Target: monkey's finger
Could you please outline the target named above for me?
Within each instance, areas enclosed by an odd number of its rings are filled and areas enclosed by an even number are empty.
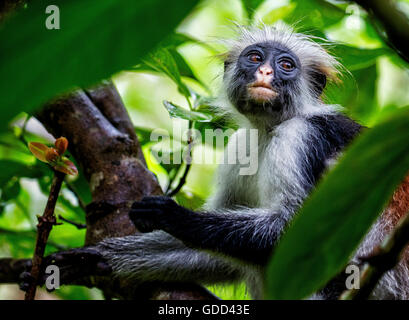
[[[22,291],[27,291],[31,284],[34,280],[30,272],[24,271],[26,272],[22,272],[19,277],[20,283],[19,281],[19,286]]]
[[[134,202],[131,208],[131,210],[136,210],[149,209],[155,207],[155,204],[150,203],[152,202],[147,202],[141,201],[139,202]]]
[[[133,209],[129,212],[129,216],[131,220],[134,224],[137,229],[141,232],[150,232],[158,228],[154,217],[157,213],[158,214],[157,210],[148,210],[150,211]]]
[[[159,208],[145,208],[141,207],[143,208],[134,208],[129,211],[129,215],[132,220],[132,217],[144,219],[148,220],[152,220],[154,219],[161,214],[163,210]]]
[[[164,196],[147,196],[149,197],[145,197],[138,203],[141,203],[145,205],[149,205],[150,204],[154,206],[172,206],[177,205],[175,201],[172,198]]]

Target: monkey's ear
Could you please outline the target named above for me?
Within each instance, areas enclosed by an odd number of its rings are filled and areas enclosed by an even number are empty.
[[[231,63],[230,61],[226,60],[224,62],[224,71],[225,73],[228,67]]]
[[[228,68],[231,63],[230,61],[226,60],[224,62],[224,66],[223,79],[225,79],[226,75],[227,68]]]
[[[327,82],[327,78],[326,75],[320,72],[316,71],[315,71],[310,75],[312,75],[312,79],[314,86],[314,90],[316,93],[317,97],[319,97],[322,93],[325,87]]]

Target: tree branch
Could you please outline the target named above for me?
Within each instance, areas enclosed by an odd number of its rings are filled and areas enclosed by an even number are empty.
[[[54,175],[52,183],[48,200],[45,208],[44,213],[41,217],[38,217],[37,234],[36,244],[33,259],[31,272],[31,276],[33,280],[28,289],[25,295],[25,300],[34,300],[36,289],[37,283],[41,272],[41,268],[45,250],[50,232],[51,232],[52,228],[56,223],[56,219],[54,213],[55,208],[58,197],[65,175],[64,173],[58,171],[54,171]]]
[[[367,299],[383,275],[383,274],[397,265],[401,259],[404,252],[409,243],[409,214],[407,214],[399,223],[392,232],[370,257],[359,258],[367,264],[365,265],[361,275],[360,285],[360,289],[352,289],[342,294],[341,299],[344,300],[358,300]]]
[[[110,267],[102,260],[100,255],[92,249],[84,248],[78,248],[71,250],[53,254],[45,259],[44,264],[51,263],[58,266],[61,270],[61,275],[60,283],[64,285],[79,285],[89,287],[97,287],[104,290],[104,294],[108,296],[126,299],[133,299],[140,300],[147,299],[172,300],[213,300],[218,299],[215,295],[203,287],[196,284],[182,283],[146,283],[136,288],[122,283],[120,280],[110,277]],[[31,264],[31,259],[15,259],[5,258],[0,260],[0,283],[21,283],[21,276],[23,272],[27,272]],[[109,278],[110,287],[100,280]],[[40,284],[44,283],[45,277],[40,278]]]
[[[85,90],[86,93],[93,102],[106,118],[110,121],[113,126],[123,133],[128,135],[132,140],[136,140],[136,136],[133,125],[125,108],[121,107],[123,106],[122,101],[115,87],[112,82],[108,80],[104,80],[101,84],[89,89]]]
[[[76,227],[76,228],[80,230],[82,229],[86,229],[87,226],[84,224],[75,222],[65,218],[61,215],[58,215],[59,219],[63,221]]]
[[[191,167],[192,159],[192,154],[193,142],[192,131],[193,123],[190,119],[189,121],[188,144],[188,150],[186,158],[184,160],[185,164],[185,168],[182,176],[179,181],[177,186],[172,191],[170,188],[172,184],[172,179],[169,183],[168,190],[166,190],[166,195],[170,197],[171,197],[177,194],[182,188],[186,182],[187,177]],[[180,168],[179,166],[178,171]]]
[[[407,62],[409,62],[409,20],[405,15],[405,14],[398,9],[395,1],[391,0],[355,0],[355,2],[368,11],[369,15],[377,20],[382,24],[387,36],[387,42],[400,56],[403,59]]]

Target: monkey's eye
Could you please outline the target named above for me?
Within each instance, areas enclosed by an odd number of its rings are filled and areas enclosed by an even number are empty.
[[[287,71],[292,71],[295,67],[294,63],[292,61],[285,59],[279,62],[280,67],[284,70]]]
[[[252,53],[248,55],[248,57],[251,62],[255,62],[255,63],[263,61],[262,60],[262,58],[260,54],[256,53]]]

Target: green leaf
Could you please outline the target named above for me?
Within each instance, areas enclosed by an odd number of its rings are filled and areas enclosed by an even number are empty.
[[[18,231],[0,228],[0,243],[7,243],[11,244],[10,249],[11,256],[18,258],[28,257],[33,254],[36,236],[35,232],[31,231]]]
[[[141,145],[145,145],[147,143],[151,142],[150,137],[151,137],[152,129],[148,128],[138,127],[134,127],[135,132]]]
[[[319,185],[300,211],[277,247],[268,268],[267,283],[268,290],[267,296],[272,299],[299,299],[304,298],[321,288],[344,267],[370,227],[387,203],[397,186],[409,169],[409,106],[394,115],[394,116],[375,127],[364,132],[349,149],[340,162]]]
[[[167,150],[163,148],[158,148],[154,146],[150,149],[151,153],[157,161],[161,167],[163,167],[168,174],[169,175],[171,175],[171,173],[176,173],[175,170],[177,170],[180,166],[181,165],[180,161],[175,163],[174,159],[176,153],[181,154],[182,152],[182,147],[179,148],[174,150]],[[167,159],[169,163],[164,163],[163,159]]]
[[[4,211],[6,207],[6,203],[2,202],[0,202],[0,217],[1,215]]]
[[[218,114],[214,112],[214,107],[207,105],[200,105],[196,111],[206,114],[211,114],[212,118],[211,122],[194,122],[194,128],[200,132],[202,137],[206,137],[206,130],[211,130],[216,133],[215,129],[216,130],[222,130],[222,135],[226,134],[224,140],[224,146],[226,146],[228,142],[228,138],[226,138],[239,128],[231,119],[224,115]],[[216,145],[214,139],[204,139],[205,143],[213,147]]]
[[[181,75],[182,76],[190,77],[191,78],[196,79],[196,77],[190,67],[186,62],[185,60],[177,50],[173,48],[170,48],[168,49],[172,56],[176,64]]]
[[[190,91],[182,81],[180,76],[192,78],[199,83],[199,84],[207,90],[209,90],[207,86],[199,79],[196,76],[181,54],[173,47],[166,48],[167,53],[171,55],[172,59],[169,58],[167,62],[171,64],[167,68],[163,68],[162,63],[157,66],[152,65],[157,62],[155,58],[150,62],[144,62],[132,68],[131,71],[152,71],[161,72],[165,74],[171,78],[178,86],[181,93],[188,96],[190,95]],[[153,56],[154,57],[162,53],[154,53]],[[177,70],[174,69],[175,65],[176,65]],[[160,51],[166,50],[162,48]]]
[[[17,198],[19,194],[21,189],[20,184],[18,179],[14,179],[7,183],[6,185],[1,191],[1,199],[6,202],[10,200],[15,199]]]
[[[174,48],[170,48],[169,51],[172,55],[176,63],[181,76],[191,78],[198,82],[202,87],[209,91],[209,89],[206,84],[199,79],[195,75],[183,56]]]
[[[208,47],[208,45],[193,37],[189,35],[181,33],[174,33],[168,37],[163,41],[160,44],[161,47],[171,47],[175,48],[187,42],[193,42],[195,43],[205,45],[203,46]]]
[[[19,177],[38,178],[43,176],[43,170],[36,166],[29,166],[23,163],[18,162],[10,160],[0,160],[0,189],[14,177]]]
[[[178,87],[179,92],[186,97],[190,97],[190,92],[186,85],[182,82],[181,77],[180,70],[179,72],[178,66],[174,58],[169,49],[163,48],[156,51],[149,56],[149,58],[144,61],[144,64],[153,70],[164,73],[166,75],[175,82]]]
[[[290,24],[298,24],[302,25],[304,29],[311,30],[322,29],[327,28],[343,19],[345,15],[344,11],[336,6],[324,0],[312,0],[306,1],[292,0],[291,2],[296,4],[296,7],[293,11],[291,15],[286,16],[285,21]]]
[[[181,191],[177,193],[176,198],[177,201],[180,205],[185,207],[191,210],[198,210],[202,208],[205,202],[206,201],[197,195],[197,194],[189,192]]]
[[[351,46],[338,44],[328,50],[339,59],[342,64],[351,73],[345,73],[340,84],[329,84],[325,94],[325,100],[330,103],[339,104],[347,108],[349,113],[352,117],[360,120],[361,122],[366,123],[379,111],[376,96],[376,83],[378,79],[378,73],[376,63],[379,57],[390,53],[391,52],[388,48],[366,49],[362,49]]]
[[[103,298],[102,292],[95,288],[91,289],[83,286],[71,285],[69,286],[62,286],[57,290],[53,293],[62,299],[67,300],[102,300]]]
[[[242,0],[243,5],[249,16],[251,20],[251,18],[254,14],[254,13],[258,6],[264,2],[264,0]]]
[[[162,0],[140,0],[136,1],[120,0],[74,0],[70,1],[56,0],[51,3],[59,7],[61,26],[60,30],[48,30],[45,26],[46,15],[44,1],[36,1],[30,2],[27,9],[22,10],[3,25],[0,30],[0,127],[3,131],[6,123],[19,112],[32,110],[56,95],[72,89],[77,86],[88,86],[119,71],[133,66],[162,40],[168,36],[186,14],[193,8],[197,1],[193,0],[181,0],[174,2]]]
[[[348,110],[348,114],[352,117],[359,120],[365,124],[375,114],[379,111],[376,96],[374,93],[376,90],[376,84],[378,76],[377,68],[375,64],[374,64],[364,69],[360,69],[353,71],[349,74],[345,75],[341,84],[330,84],[325,93],[325,101],[335,104],[339,104],[343,106]]]
[[[337,57],[344,67],[345,67],[350,71],[366,68],[376,63],[376,61],[380,56],[391,53],[391,50],[386,48],[368,49],[363,49],[351,46],[341,44],[337,44],[332,47],[329,51],[336,57]]]
[[[176,118],[184,119],[187,120],[201,122],[209,122],[212,120],[212,116],[210,114],[201,112],[188,110],[174,104],[168,101],[163,101],[164,106],[165,106],[168,111],[170,116]]]
[[[294,3],[290,3],[274,9],[265,14],[262,19],[263,23],[267,24],[272,24],[287,17],[288,16],[292,13],[296,6],[296,4]]]

